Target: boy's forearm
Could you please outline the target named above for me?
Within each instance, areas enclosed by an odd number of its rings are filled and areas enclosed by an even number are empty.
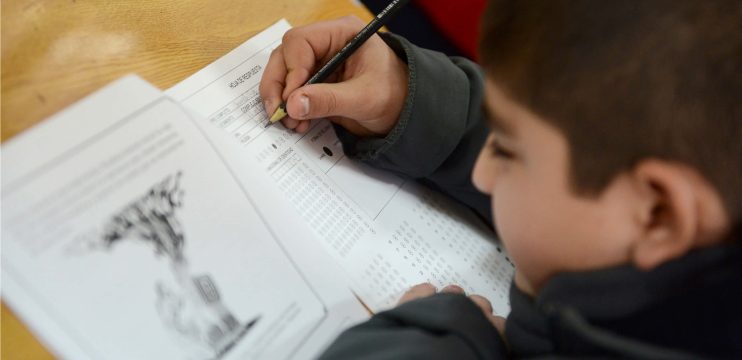
[[[483,96],[483,74],[477,65],[463,58],[450,58],[440,53],[418,48],[397,35],[386,34],[382,37],[409,66],[409,81],[408,96],[397,125],[385,138],[358,138],[336,125],[336,130],[343,144],[346,154],[376,167],[381,168],[409,177],[422,180],[455,198],[472,208],[485,220],[491,219],[489,201],[487,196],[478,192],[473,186],[470,175],[478,154],[485,141],[488,132],[485,124],[481,107]]]

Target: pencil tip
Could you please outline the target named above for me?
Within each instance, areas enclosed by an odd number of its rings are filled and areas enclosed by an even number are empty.
[[[286,116],[287,114],[283,107],[281,106],[279,106],[273,114],[270,119],[270,123],[273,123],[280,120]]]

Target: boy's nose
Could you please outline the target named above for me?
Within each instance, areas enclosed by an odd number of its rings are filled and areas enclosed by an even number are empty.
[[[473,185],[481,192],[487,194],[491,194],[495,184],[496,176],[494,165],[495,160],[487,154],[487,150],[486,146],[481,149],[473,170],[471,176]]]

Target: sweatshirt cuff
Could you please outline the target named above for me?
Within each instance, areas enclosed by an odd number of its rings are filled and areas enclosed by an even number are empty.
[[[498,358],[503,354],[507,353],[507,348],[498,331],[483,314],[482,310],[467,297],[459,294],[452,294],[440,293],[435,295],[409,302],[391,310],[377,314],[376,317],[387,319],[401,326],[412,326],[423,329],[429,333],[442,335],[446,334],[457,337],[482,358]]]

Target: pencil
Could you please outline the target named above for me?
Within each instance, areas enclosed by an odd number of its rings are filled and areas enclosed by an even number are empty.
[[[333,57],[312,76],[303,86],[322,82],[330,75],[349,57],[374,34],[392,18],[398,11],[401,8],[411,0],[394,0],[384,9],[367,25],[354,37]],[[287,114],[285,101],[276,110],[271,117],[266,127],[284,118]]]

